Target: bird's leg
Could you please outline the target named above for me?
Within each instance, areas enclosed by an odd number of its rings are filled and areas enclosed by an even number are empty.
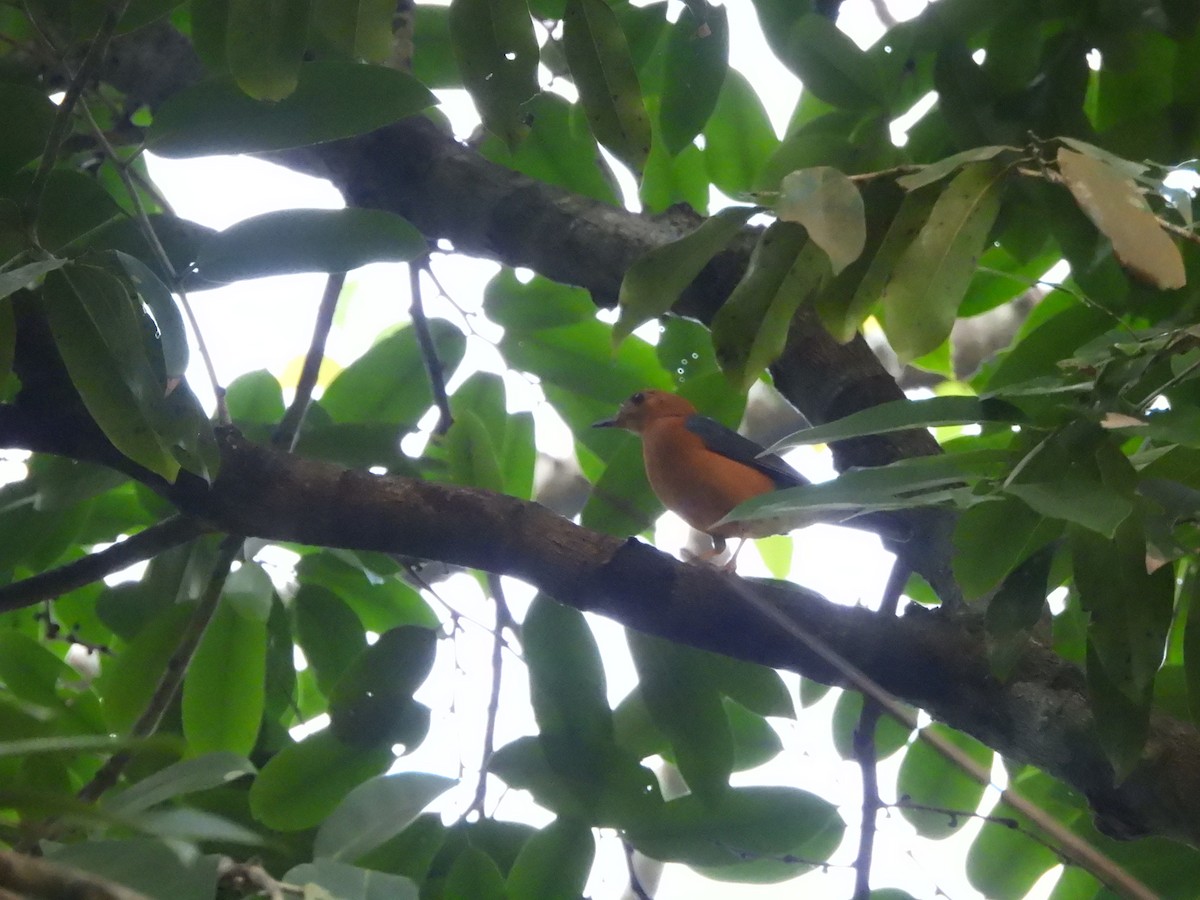
[[[724,538],[711,536],[713,547],[695,554],[685,548],[682,554],[686,562],[709,563],[716,557],[720,556],[726,550],[726,542]]]
[[[722,566],[722,571],[728,573],[736,573],[736,562],[738,556],[748,540],[746,537],[742,537],[729,560]]]

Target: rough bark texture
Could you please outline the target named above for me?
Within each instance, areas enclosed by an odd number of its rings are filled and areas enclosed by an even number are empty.
[[[29,448],[112,465],[152,485],[182,509],[223,530],[276,540],[391,552],[439,560],[522,578],[565,603],[603,613],[633,627],[678,641],[839,683],[842,677],[812,655],[798,635],[806,632],[822,640],[893,693],[1016,760],[1033,763],[1085,793],[1107,832],[1120,835],[1160,834],[1200,846],[1200,733],[1166,717],[1155,720],[1144,760],[1117,786],[1095,736],[1081,673],[1047,649],[1031,644],[1009,681],[1002,685],[989,674],[980,625],[972,616],[920,612],[896,619],[835,605],[793,584],[747,582],[698,566],[682,565],[649,547],[585,530],[537,505],[489,492],[356,471],[282,455],[228,433],[222,435],[223,469],[214,487],[185,478],[174,487],[133,468],[69,407],[0,407],[0,446]],[[362,137],[273,155],[282,164],[331,178],[351,203],[395,211],[456,251],[528,267],[556,280],[586,287],[601,306],[613,304],[624,271],[643,251],[678,237],[687,227],[686,216],[643,217],[545,185],[488,162],[418,117]],[[861,339],[839,346],[809,313],[801,313],[793,322],[785,355],[771,368],[780,391],[813,422],[827,421],[903,394]],[[200,71],[188,44],[167,28],[146,28],[117,42],[103,78],[152,106],[193,81]],[[948,600],[958,596],[950,574],[949,515],[924,512],[889,517],[888,532],[906,537],[891,546]],[[675,312],[708,322],[746,265],[750,235],[714,260],[683,296]],[[926,432],[851,441],[836,448],[838,466],[871,465],[938,450]],[[779,610],[793,625],[780,628]]]

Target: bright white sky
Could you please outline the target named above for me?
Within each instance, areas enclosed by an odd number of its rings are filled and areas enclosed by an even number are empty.
[[[861,794],[858,767],[839,759],[829,743],[829,721],[837,691],[795,721],[776,721],[786,749],[773,763],[737,777],[740,783],[784,783],[806,788],[841,805],[847,828],[845,843],[832,859],[837,867],[774,887],[711,883],[681,866],[669,867],[655,896],[662,900],[717,898],[845,898],[851,895]],[[492,610],[475,579],[461,574],[436,588],[467,620],[454,642],[443,642],[435,673],[417,696],[436,712],[429,739],[413,754],[398,761],[400,769],[434,772],[464,779],[446,798],[444,809],[450,817],[467,807],[474,792],[490,678],[491,635],[470,622],[491,624]],[[308,343],[325,276],[298,275],[238,283],[190,298],[223,385],[249,370],[268,368],[291,390]],[[328,184],[246,157],[164,160],[149,158],[152,175],[180,215],[219,229],[250,216],[281,208],[343,206],[340,195]],[[890,561],[875,538],[856,531],[816,526],[797,535],[790,578],[843,603],[877,604]],[[919,899],[941,893],[956,900],[980,897],[962,875],[962,861],[979,823],[949,840],[935,843],[916,838],[898,813],[885,813],[879,818],[873,885],[902,887]],[[367,349],[382,331],[407,319],[408,275],[401,265],[373,265],[351,274],[328,345],[328,358],[343,367]],[[757,88],[781,134],[801,86],[765,46],[750,0],[728,0],[732,62]],[[498,266],[481,260],[434,258],[434,271],[455,303],[446,303],[427,285],[426,310],[458,322],[481,309],[482,288]],[[535,730],[528,704],[528,685],[523,664],[509,653],[505,659],[502,710],[496,737],[497,746]],[[570,434],[524,377],[508,376],[510,408],[535,410],[539,448],[562,457],[572,452]],[[590,618],[608,665],[610,697],[614,707],[636,681],[619,625],[594,617]],[[611,836],[598,844],[601,859],[587,893],[598,900],[620,897],[628,883],[620,843]],[[467,356],[451,388],[476,369],[502,370],[502,362],[492,343],[501,331],[473,314]],[[500,817],[544,824],[550,816],[493,778],[489,785],[489,810],[499,804]],[[868,0],[846,0],[839,24],[865,47],[883,32]],[[443,110],[464,137],[478,120],[464,92],[439,92]],[[686,526],[668,514],[655,532],[657,546],[675,553],[686,538]],[[833,477],[829,456],[810,449],[792,458],[814,480]],[[505,580],[509,601],[519,620],[533,595],[525,585]],[[880,784],[885,801],[894,796],[896,757],[881,763]],[[749,547],[738,562],[743,575],[769,575],[759,556]],[[207,378],[194,355],[189,382],[212,407]],[[923,9],[925,0],[894,0],[888,4],[898,18],[908,18]],[[1031,897],[1047,897],[1055,879],[1048,877]]]

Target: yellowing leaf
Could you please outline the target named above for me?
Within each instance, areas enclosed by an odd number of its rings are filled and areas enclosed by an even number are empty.
[[[1175,289],[1184,286],[1186,278],[1181,254],[1169,236],[1163,231],[1134,182],[1106,163],[1090,156],[1063,147],[1058,150],[1057,161],[1064,181],[1080,207],[1096,226],[1112,243],[1115,256],[1134,276],[1161,289]]]
[[[781,220],[796,222],[804,226],[813,242],[828,254],[835,276],[860,256],[866,243],[866,226],[864,204],[858,189],[850,179],[838,170],[824,166],[793,171],[782,180],[776,211]]]

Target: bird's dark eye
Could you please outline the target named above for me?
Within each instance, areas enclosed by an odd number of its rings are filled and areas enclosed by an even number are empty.
[[[645,399],[645,394],[642,392],[637,392],[631,396],[630,401],[635,405],[639,405],[643,403]]]

